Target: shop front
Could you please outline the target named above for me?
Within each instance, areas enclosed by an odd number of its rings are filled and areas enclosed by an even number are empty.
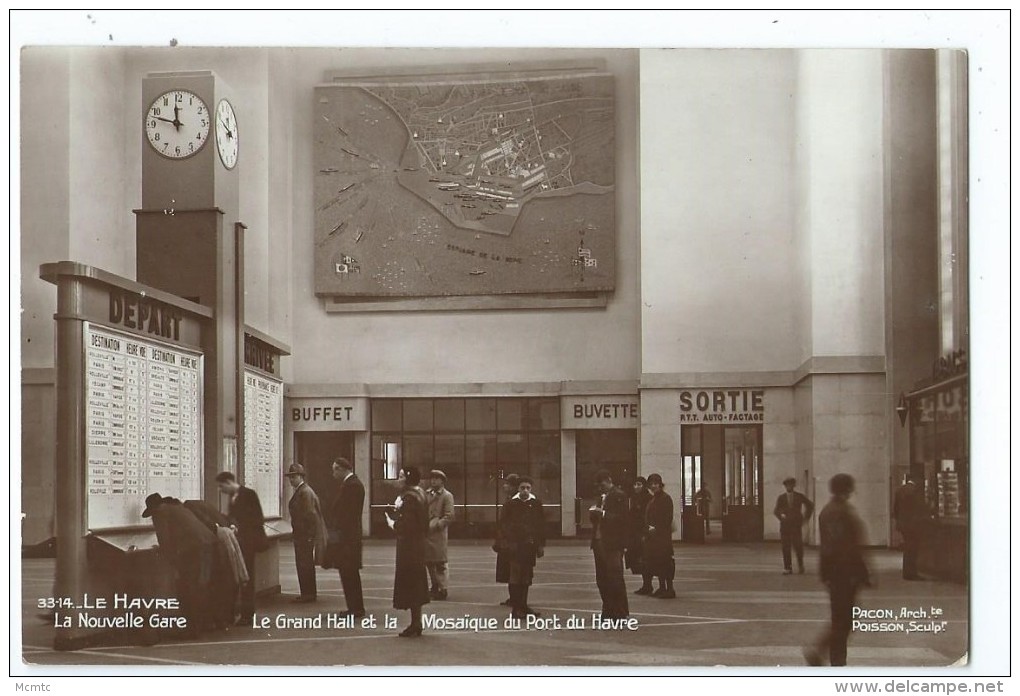
[[[921,573],[935,577],[966,582],[968,577],[969,499],[969,380],[965,354],[959,352],[937,361],[932,378],[904,397],[909,428],[910,471],[922,484],[930,516],[922,542],[919,563]]]
[[[298,463],[305,467],[307,484],[317,493],[324,510],[328,509],[339,488],[332,476],[332,462],[341,456],[353,464],[355,474],[367,483],[369,475],[368,428],[369,400],[364,397],[336,397],[300,396],[293,386],[288,391],[284,412],[285,440],[289,449],[284,461]],[[365,508],[362,524],[363,532],[368,530],[368,512]],[[284,497],[289,498],[291,492],[287,489]]]
[[[602,469],[609,471],[615,483],[629,494],[638,471],[638,430],[640,422],[640,406],[638,394],[626,395],[596,395],[564,396],[561,400],[561,416],[567,459],[571,454],[568,446],[573,443],[574,472],[572,478],[574,493],[572,504],[573,524],[571,529],[564,523],[564,535],[587,536],[591,534],[591,524],[587,511],[600,497],[594,477]],[[564,477],[570,476],[565,466]]]
[[[714,390],[684,390],[680,392],[681,491],[679,497],[682,541],[703,542],[714,533],[724,541],[761,541],[764,537],[764,483],[763,428],[765,413],[763,389],[718,389]]]

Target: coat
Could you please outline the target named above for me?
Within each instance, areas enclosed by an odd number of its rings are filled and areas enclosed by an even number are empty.
[[[865,539],[864,526],[855,509],[845,500],[834,497],[822,510],[818,518],[820,540],[819,557],[820,574],[823,581],[830,585],[834,583],[844,583],[854,587],[869,584],[869,572],[862,553],[862,549]]]
[[[674,507],[672,497],[664,491],[660,491],[649,500],[645,513],[644,545],[643,554],[644,572],[654,575],[669,575],[673,556],[672,529],[674,513]]]
[[[773,513],[780,521],[781,530],[800,530],[805,521],[810,518],[814,511],[814,504],[805,496],[798,491],[794,491],[792,505],[787,492],[782,493],[777,499]]]
[[[318,563],[324,558],[326,543],[326,533],[319,500],[317,494],[303,481],[295,490],[288,505],[293,533],[293,539],[295,546],[305,546],[309,545],[314,547],[314,557]]]
[[[897,489],[894,496],[893,511],[893,516],[896,522],[897,530],[906,537],[920,532],[929,518],[929,510],[923,494],[914,484],[905,484]]]
[[[629,509],[627,497],[618,487],[614,487],[609,492],[604,494],[600,506],[604,513],[592,512],[593,530],[591,548],[594,548],[596,538],[600,536],[604,548],[609,552],[622,551],[626,547],[628,539]]]
[[[500,525],[502,547],[508,554],[511,561],[529,567],[535,566],[539,550],[544,549],[545,543],[545,523],[541,501],[533,495],[526,501],[515,495],[505,505],[503,518]]]
[[[181,504],[165,502],[153,509],[152,517],[160,553],[174,567],[178,569],[182,567],[187,558],[203,550],[212,557],[217,542],[215,534],[189,510]]]
[[[454,518],[455,511],[453,494],[444,488],[440,493],[430,489],[426,494],[428,513],[428,532],[426,541],[425,558],[426,563],[445,563],[448,559],[448,528]]]
[[[428,516],[424,494],[418,487],[411,487],[400,495],[401,505],[395,513],[394,531],[397,537],[393,599],[393,607],[397,609],[407,609],[418,608],[430,602],[428,574],[425,565],[425,549],[428,526]]]
[[[340,483],[339,490],[328,510],[326,524],[328,537],[326,558],[323,567],[342,569],[362,569],[362,516],[365,498],[365,489],[363,484],[353,473]]]
[[[265,532],[264,517],[260,501],[256,492],[248,488],[241,486],[230,502],[229,511],[230,522],[236,527],[236,537],[243,551],[251,553],[266,550],[268,546],[268,540]]]
[[[628,538],[625,559],[626,567],[636,574],[640,574],[643,568],[642,558],[643,552],[645,521],[645,511],[652,494],[643,488],[640,493],[635,493],[631,495],[629,503],[628,520]]]

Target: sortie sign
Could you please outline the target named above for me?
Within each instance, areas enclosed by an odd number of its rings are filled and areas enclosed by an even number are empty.
[[[716,390],[684,390],[680,392],[680,423],[764,423],[764,390],[732,389],[718,389]]]

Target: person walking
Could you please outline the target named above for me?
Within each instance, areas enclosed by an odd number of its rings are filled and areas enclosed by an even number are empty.
[[[257,553],[268,549],[269,545],[264,526],[264,516],[259,497],[255,491],[240,484],[232,472],[224,471],[216,475],[216,482],[221,493],[229,496],[228,519],[237,539],[249,580],[241,586],[239,600],[239,614],[237,625],[251,625],[255,606],[256,575],[255,560]]]
[[[643,557],[645,521],[645,513],[651,494],[647,488],[647,483],[644,477],[638,476],[634,482],[629,503],[629,531],[628,542],[625,557],[626,565],[633,574],[642,575],[642,586],[634,593],[640,595],[651,595],[654,590],[652,583],[652,574],[648,572]]]
[[[340,615],[351,615],[359,619],[366,615],[360,572],[362,565],[362,519],[365,497],[365,487],[354,473],[352,464],[345,457],[338,457],[332,464],[332,476],[339,484],[339,489],[330,506],[327,517],[327,546],[325,567],[337,568],[347,607]]]
[[[290,466],[287,473],[287,479],[294,491],[288,505],[291,521],[295,557],[300,593],[292,602],[299,603],[308,603],[315,602],[317,598],[316,573],[316,559],[320,559],[324,556],[326,535],[319,498],[305,480],[305,468],[300,464],[295,463]]]
[[[534,570],[538,559],[544,557],[545,537],[545,524],[541,501],[532,492],[533,480],[526,475],[519,478],[518,491],[505,506],[505,515],[501,523],[501,528],[510,559],[509,580],[512,614],[513,618],[522,619],[529,615],[539,616],[539,613],[531,608],[528,602],[529,588],[533,582]]]
[[[929,517],[929,511],[922,491],[917,484],[918,475],[911,473],[907,475],[905,484],[897,489],[894,496],[893,515],[896,522],[896,526],[902,537],[902,577],[906,580],[918,580],[922,579],[918,572],[918,558],[924,527]]]
[[[410,609],[411,623],[400,633],[399,637],[420,637],[423,631],[422,616],[422,606],[430,602],[428,579],[425,563],[425,550],[428,527],[428,514],[425,495],[420,486],[421,472],[414,466],[408,466],[401,469],[398,479],[403,489],[387,519],[395,533],[397,541],[396,546],[393,604],[394,609]]]
[[[803,525],[812,516],[814,509],[814,505],[806,496],[795,490],[797,480],[793,477],[788,477],[783,482],[786,491],[778,497],[774,509],[774,514],[780,522],[780,527],[784,568],[784,574],[788,575],[793,573],[791,549],[795,552],[798,564],[798,572],[804,574],[804,553],[802,531]]]
[[[454,518],[454,498],[452,493],[445,488],[446,475],[443,471],[437,469],[430,471],[430,487],[426,494],[428,510],[428,530],[425,554],[425,559],[431,585],[430,594],[431,598],[437,600],[446,600],[448,596],[448,529]]]
[[[847,642],[852,629],[853,611],[860,588],[870,585],[870,576],[862,551],[865,541],[864,525],[853,506],[848,501],[854,490],[855,482],[850,475],[841,473],[832,477],[828,485],[832,496],[819,515],[820,549],[820,575],[828,590],[830,599],[830,625],[815,645],[805,649],[804,655],[809,665],[816,666],[823,664],[823,656],[827,653],[831,666],[845,666],[847,661]]]
[[[624,576],[623,555],[628,533],[628,503],[626,495],[613,482],[609,470],[599,470],[595,478],[600,494],[599,503],[590,507],[590,516],[593,527],[591,547],[594,558],[596,581],[602,602],[601,617],[611,619],[626,619],[629,615],[628,599]]]
[[[651,593],[653,597],[667,599],[676,598],[674,587],[675,563],[673,552],[672,533],[674,506],[672,498],[665,491],[661,475],[654,473],[647,478],[648,488],[652,495],[646,509],[645,524],[644,560],[647,571],[658,579],[658,589]]]

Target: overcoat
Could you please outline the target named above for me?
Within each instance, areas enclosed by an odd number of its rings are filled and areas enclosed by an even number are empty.
[[[365,489],[363,483],[352,473],[340,485],[338,492],[329,508],[326,521],[327,531],[327,553],[323,567],[342,569],[362,569],[362,525],[361,520],[365,497]]]
[[[326,542],[326,532],[319,499],[314,490],[309,487],[307,483],[302,482],[295,490],[288,504],[295,545],[306,545],[311,544],[314,548],[314,557],[317,563],[321,563],[325,556]]]
[[[426,494],[428,510],[428,530],[425,554],[425,561],[431,563],[447,562],[448,558],[448,528],[454,518],[454,499],[452,493],[444,488],[440,493],[430,489]]]
[[[394,531],[396,535],[396,553],[393,598],[393,607],[397,609],[410,609],[420,607],[430,602],[428,576],[425,565],[425,554],[426,536],[428,529],[428,516],[424,494],[420,488],[413,487],[404,491],[400,496],[401,504],[395,514]]]
[[[645,540],[643,554],[644,572],[654,575],[669,575],[673,556],[672,529],[674,510],[673,500],[666,491],[661,491],[649,500],[645,513]]]

